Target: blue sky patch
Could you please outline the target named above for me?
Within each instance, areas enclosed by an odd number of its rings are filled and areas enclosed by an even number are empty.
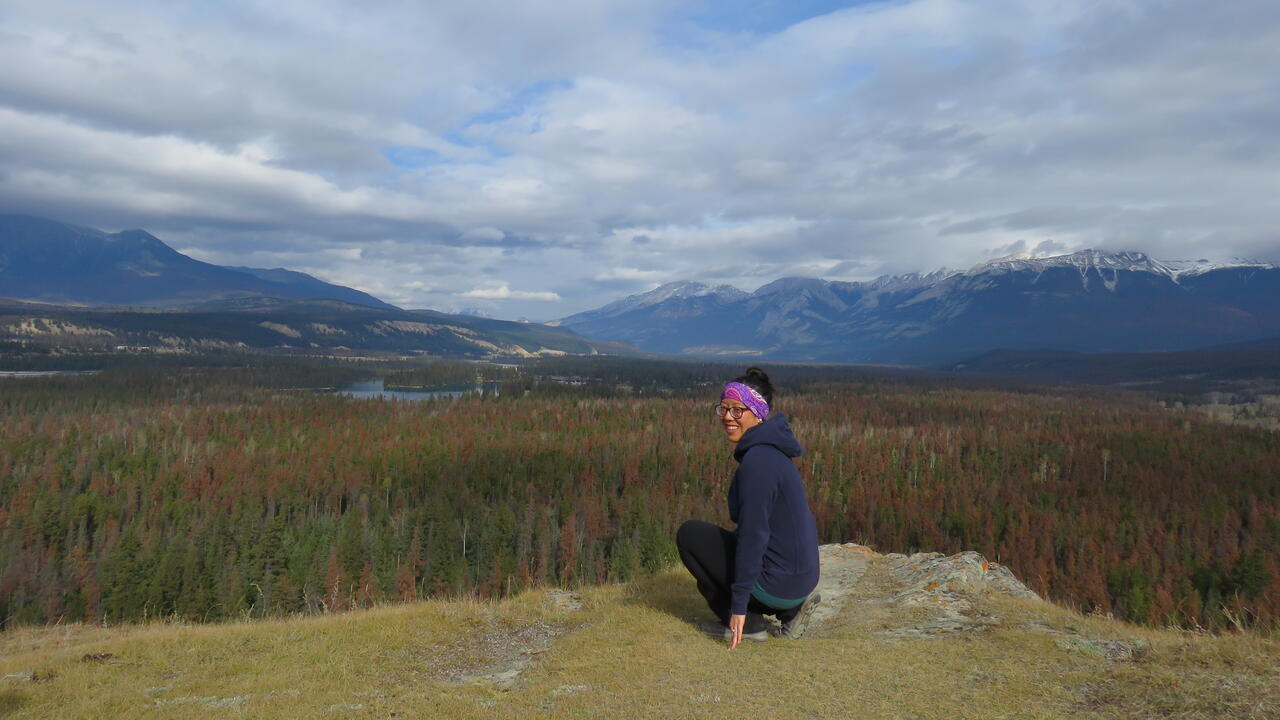
[[[744,2],[737,2],[733,0],[708,0],[704,2],[691,4],[687,18],[705,29],[731,33],[749,33],[763,35],[776,33],[800,22],[851,7],[882,4],[889,0],[755,0]]]
[[[551,95],[559,91],[572,89],[573,85],[572,81],[559,79],[542,81],[520,88],[512,93],[495,107],[485,112],[474,115],[462,124],[463,128],[480,125],[495,124],[518,116],[524,113],[528,108],[544,104]]]
[[[437,152],[427,148],[411,146],[390,146],[381,148],[382,155],[395,167],[406,170],[416,170],[432,165],[441,164],[443,160],[442,156]]]

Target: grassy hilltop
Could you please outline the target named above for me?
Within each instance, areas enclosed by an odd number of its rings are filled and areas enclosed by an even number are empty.
[[[108,627],[77,625],[7,631],[0,640],[0,718],[195,717],[334,718],[677,718],[794,717],[819,718],[1273,718],[1280,715],[1280,642],[1253,634],[1212,635],[1149,628],[1082,614],[1043,601],[960,587],[950,597],[965,608],[957,623],[940,622],[943,599],[912,606],[887,557],[868,552],[864,570],[848,588],[843,607],[800,640],[775,639],[730,651],[695,628],[706,612],[686,572],[676,567],[635,582],[567,591],[529,590],[508,599],[488,601],[426,601],[323,616],[199,625],[157,623]]]

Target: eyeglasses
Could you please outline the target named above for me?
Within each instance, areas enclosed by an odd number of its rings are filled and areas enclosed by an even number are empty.
[[[742,416],[744,412],[748,412],[750,408],[742,407],[732,407],[717,403],[713,407],[713,412],[716,417],[723,418],[726,414],[730,415],[732,419],[739,420]]]

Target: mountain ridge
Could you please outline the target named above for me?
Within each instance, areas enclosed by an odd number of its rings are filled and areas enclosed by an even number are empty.
[[[1029,349],[1042,347],[1081,352],[1133,352],[1178,350],[1259,339],[1280,334],[1280,267],[1255,261],[1227,263],[1159,261],[1143,253],[1087,250],[1045,258],[1004,257],[967,268],[882,277],[862,282],[830,281],[814,278],[780,278],[749,293],[722,291],[717,302],[707,302],[708,285],[695,284],[703,294],[650,291],[611,303],[609,312],[588,311],[563,318],[557,323],[585,335],[627,342],[652,352],[691,355],[750,355],[779,360],[944,365],[1000,348]]]
[[[147,231],[134,229],[111,233],[26,215],[0,215],[0,342],[18,353],[247,351],[347,353],[394,352],[465,357],[529,357],[564,354],[638,354],[625,344],[585,339],[567,328],[423,310],[404,310],[358,290],[322,281],[308,274],[282,268],[225,267],[199,261],[178,252]]]
[[[181,253],[143,229],[131,229],[113,233],[28,215],[0,214],[0,296],[60,304],[168,307],[233,297],[260,296],[294,299],[332,298],[370,307],[395,308],[368,293],[323,281],[304,273],[288,270],[222,266],[200,261]]]
[[[687,300],[697,298],[707,298],[713,301],[730,302],[745,298],[748,294],[730,285],[711,286],[695,281],[675,281],[658,286],[650,291],[626,297],[610,303],[596,310],[583,312],[570,317],[586,316],[595,319],[602,319],[661,304],[672,299]],[[559,326],[564,320],[552,320],[548,325]]]
[[[421,310],[413,311],[357,305],[334,299],[312,300],[289,300],[267,297],[241,297],[214,300],[182,308],[67,307],[27,301],[0,301],[0,346],[8,345],[14,352],[43,354],[137,352],[263,352],[349,354],[393,352],[467,358],[528,357],[555,355],[640,354],[624,344],[583,338],[569,329]]]

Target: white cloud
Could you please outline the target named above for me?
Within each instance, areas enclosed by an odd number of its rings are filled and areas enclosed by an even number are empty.
[[[460,239],[466,242],[491,243],[500,241],[505,238],[505,233],[498,229],[493,227],[482,227],[480,228],[471,228],[461,234]]]
[[[334,248],[327,248],[324,252],[329,255],[340,260],[351,261],[360,261],[363,257],[363,249],[356,247],[338,247]]]
[[[660,284],[667,274],[660,270],[645,270],[628,267],[619,267],[612,269],[608,272],[599,274],[594,277],[595,280],[604,282],[620,280],[629,281],[639,281],[647,283],[655,287]]]
[[[512,290],[505,282],[494,286],[479,288],[458,294],[458,297],[491,300],[523,300],[546,301],[560,301],[561,297],[557,293],[548,291],[528,291]]]

